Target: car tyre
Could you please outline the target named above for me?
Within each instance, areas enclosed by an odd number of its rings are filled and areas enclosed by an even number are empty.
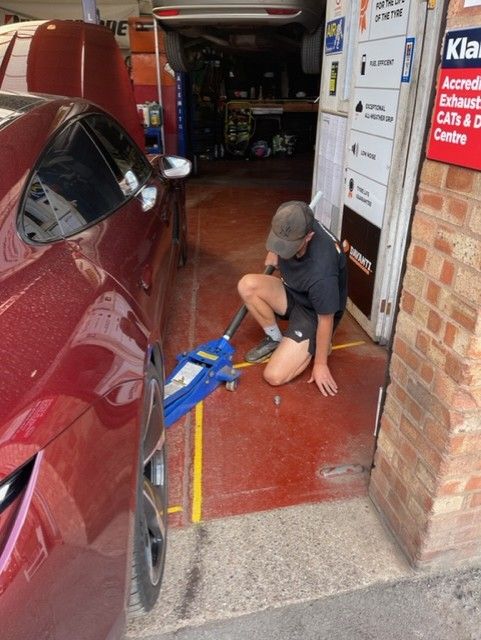
[[[165,432],[163,420],[163,390],[162,377],[151,362],[147,371],[144,395],[144,412],[142,428],[143,439],[140,448],[136,510],[135,515],[131,582],[129,605],[129,617],[138,617],[148,612],[156,603],[160,589],[164,570],[167,538],[167,475],[165,439]],[[152,445],[149,441],[156,432],[156,426],[160,424],[160,438],[151,452]]]
[[[321,48],[323,37],[323,27],[319,27],[314,33],[307,33],[303,35],[301,46],[301,65],[303,73],[311,75],[320,74],[321,70]]]
[[[170,66],[176,72],[187,72],[190,70],[187,56],[184,46],[183,40],[180,34],[174,31],[166,31],[164,40],[167,59]]]

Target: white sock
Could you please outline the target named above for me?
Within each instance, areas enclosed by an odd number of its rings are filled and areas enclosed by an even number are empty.
[[[275,341],[280,342],[282,338],[282,334],[277,324],[273,324],[275,325],[264,327],[264,331],[271,339]]]

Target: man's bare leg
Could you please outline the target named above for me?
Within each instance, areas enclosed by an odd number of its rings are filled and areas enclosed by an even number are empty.
[[[249,311],[263,329],[277,322],[274,314],[284,315],[287,310],[287,298],[284,286],[278,277],[260,274],[247,274],[238,282],[238,291],[245,304]]]
[[[308,350],[309,340],[305,340],[299,343],[288,337],[283,337],[279,345],[270,358],[263,372],[264,379],[271,385],[276,386],[284,384],[290,381],[302,373],[310,363],[312,357]]]
[[[282,334],[277,323],[275,314],[284,315],[287,310],[287,298],[284,286],[278,278],[272,276],[257,274],[248,274],[241,279],[238,286],[238,290],[248,309],[264,331],[266,337],[246,353],[245,358],[247,362],[257,362],[268,356],[279,347],[282,339]]]

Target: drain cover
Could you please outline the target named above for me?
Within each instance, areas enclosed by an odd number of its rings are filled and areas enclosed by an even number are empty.
[[[335,477],[347,475],[354,475],[363,473],[365,470],[363,466],[359,464],[344,464],[346,465],[330,466],[325,466],[318,470],[318,475],[324,478]]]

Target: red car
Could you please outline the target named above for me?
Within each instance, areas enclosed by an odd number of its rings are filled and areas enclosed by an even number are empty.
[[[0,481],[0,636],[2,640],[57,639],[95,640],[121,637],[128,606],[133,613],[150,610],[158,596],[164,564],[167,509],[162,397],[163,393],[162,335],[171,285],[178,263],[185,259],[184,180],[191,164],[182,158],[158,157],[150,163],[119,123],[98,107],[80,99],[0,92]]]

